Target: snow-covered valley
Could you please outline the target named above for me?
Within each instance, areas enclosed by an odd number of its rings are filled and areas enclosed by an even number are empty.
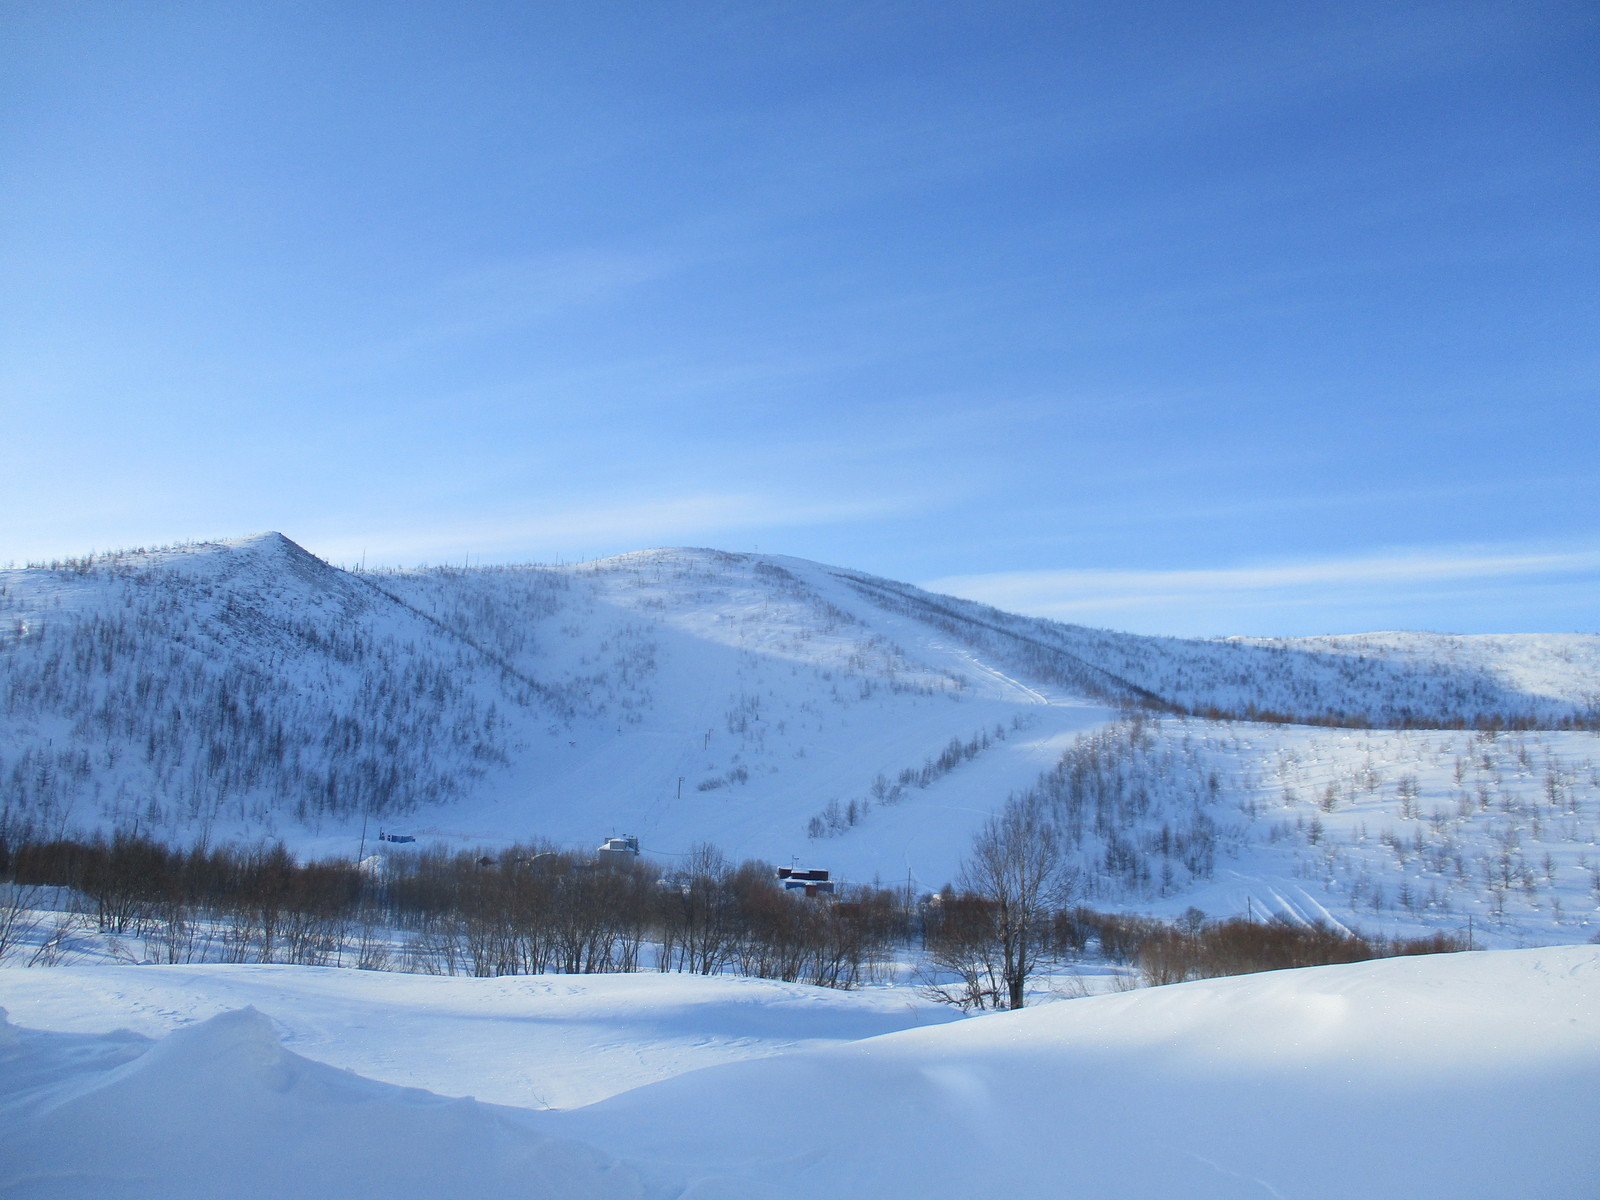
[[[791,1190],[879,1198],[953,1193],[1328,1197],[1591,1197],[1600,1161],[1587,1116],[1600,1092],[1600,912],[1600,637],[1386,634],[1294,641],[1147,638],[1024,618],[859,573],[778,556],[668,549],[567,566],[344,571],[274,534],[0,571],[0,877],[0,1099],[0,1193],[9,1196],[522,1195],[713,1200]],[[1064,851],[1048,949],[1024,1011],[970,1017],[933,999],[942,898],[987,820],[1021,810]],[[1405,937],[1476,949],[1139,988],[1160,974],[1117,938],[1157,929],[1197,931],[1242,919],[1251,927],[1343,938],[1347,958],[1392,952]],[[838,903],[783,894],[773,865],[830,869]],[[639,838],[638,861],[598,863],[593,847],[615,833]]]

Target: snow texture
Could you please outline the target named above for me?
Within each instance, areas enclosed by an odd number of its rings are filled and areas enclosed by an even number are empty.
[[[244,1006],[270,1013],[287,1049],[384,1082],[527,1108],[572,1108],[699,1068],[830,1045],[957,1019],[955,1011],[895,987],[846,991],[746,978],[672,973],[472,977],[439,977],[315,967],[209,964],[204,966],[15,968],[0,969],[0,997],[17,1023],[63,1033],[87,1033],[118,1025],[152,1039]]]
[[[221,1013],[152,1041],[137,1033],[44,1032],[0,1023],[0,1194],[23,1197],[542,1195],[568,1197],[724,1198],[810,1194],[903,1198],[937,1195],[1361,1198],[1592,1198],[1600,1162],[1591,1116],[1600,1097],[1600,949],[1572,947],[1430,956],[1213,980],[1049,1005],[661,1076],[642,1065],[636,1085],[587,1106],[556,1112],[499,1107],[376,1083],[286,1049],[281,1035],[325,1007],[326,972],[273,971],[274,1017],[249,1008]],[[441,1028],[464,1038],[461,1060],[490,1070],[458,1018],[473,990],[459,985],[434,997],[453,1013]],[[374,991],[370,1022],[396,1059],[411,1054],[412,1029],[388,1025],[385,1001]],[[540,998],[530,993],[519,1016],[485,988],[483,1020],[508,1024],[536,1019]],[[703,1012],[724,1039],[738,1034],[738,1007],[715,1002]],[[671,999],[684,982],[654,975],[640,981]],[[120,968],[132,981],[170,969]],[[3,998],[22,973],[0,975]],[[525,1052],[532,1071],[540,1060],[537,1040]]]

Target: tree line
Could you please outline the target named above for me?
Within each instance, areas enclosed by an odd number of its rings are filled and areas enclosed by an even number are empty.
[[[735,865],[709,844],[697,847],[667,871],[637,858],[590,857],[531,843],[491,854],[429,850],[359,863],[332,859],[299,864],[282,844],[173,847],[124,831],[108,837],[0,842],[0,877],[18,890],[65,886],[82,899],[84,919],[110,938],[142,941],[146,957],[165,962],[282,962],[481,976],[553,972],[592,973],[652,969],[710,974],[726,971],[846,989],[864,982],[873,964],[912,935],[905,893],[865,886],[846,887],[830,898],[808,897],[784,889],[772,865],[754,860]]]
[[[1145,983],[1160,984],[1213,976],[1467,948],[1455,938],[1387,939],[1326,927],[1235,919],[1208,921],[1195,909],[1177,923],[1065,904],[1077,881],[1061,834],[1016,803],[985,824],[955,885],[919,898],[897,889],[855,885],[823,898],[785,889],[771,864],[753,859],[735,865],[713,846],[699,845],[668,870],[636,857],[586,856],[532,842],[491,854],[427,849],[377,862],[296,861],[282,844],[173,847],[126,832],[86,839],[0,840],[0,956],[22,941],[25,901],[46,887],[67,888],[81,901],[81,919],[119,946],[141,942],[145,961],[280,962],[484,977],[551,972],[581,974],[649,970],[739,974],[839,988],[857,987],[898,950],[920,952],[925,995],[969,1010],[1022,1008],[1028,985],[1043,968],[1083,957],[1093,945],[1105,959],[1134,965]]]

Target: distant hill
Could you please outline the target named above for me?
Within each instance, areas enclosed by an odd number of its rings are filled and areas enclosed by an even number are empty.
[[[304,853],[348,853],[383,830],[468,847],[538,837],[580,847],[625,832],[665,859],[707,840],[734,854],[829,865],[851,877],[936,887],[950,878],[976,825],[1015,793],[1049,794],[1083,859],[1082,894],[1101,903],[1244,906],[1247,895],[1305,916],[1353,910],[1372,889],[1322,878],[1298,857],[1355,810],[1357,795],[1417,818],[1458,796],[1515,744],[1551,760],[1524,773],[1494,768],[1492,804],[1551,786],[1582,808],[1594,799],[1583,767],[1600,711],[1600,638],[1590,635],[1470,637],[1418,634],[1286,640],[1149,638],[1028,618],[853,571],[780,556],[669,548],[576,565],[345,572],[274,533],[231,541],[117,553],[0,572],[0,820],[11,833],[127,828],[167,839],[279,836]],[[1466,841],[1480,857],[1496,835],[1482,822]],[[1396,764],[1424,743],[1432,759],[1403,769]],[[1281,784],[1289,754],[1303,782]]]

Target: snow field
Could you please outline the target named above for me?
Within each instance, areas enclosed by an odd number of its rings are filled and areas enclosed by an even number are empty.
[[[842,991],[737,977],[669,973],[515,976],[484,978],[426,976],[318,967],[207,964],[190,966],[93,966],[0,969],[0,1001],[16,1024],[64,1033],[86,1033],[121,1027],[152,1039],[247,1006],[268,1014],[286,1049],[387,1083],[526,1108],[570,1108],[703,1067],[787,1053],[957,1019],[954,1010],[922,999],[907,987]]]
[[[650,1179],[692,1178],[689,1196],[755,1196],[779,1177],[793,1192],[883,1196],[965,1195],[1147,1197],[1590,1197],[1600,1164],[1590,1113],[1600,1094],[1600,950],[1567,948],[1395,960],[1203,982],[1064,1003],[674,1079],[559,1116],[555,1128],[654,1167]]]
[[[393,978],[295,968],[113,968],[0,973],[0,993],[16,1023],[0,1026],[0,1193],[17,1196],[518,1195],[704,1200],[789,1193],[903,1198],[942,1195],[1357,1199],[1592,1198],[1600,1157],[1591,1119],[1600,1090],[1600,948],[1561,947],[1396,959],[1183,984],[870,1035],[887,1013],[882,998],[818,996],[812,988],[655,976],[544,980],[549,992],[505,993],[506,981],[430,980],[389,991]],[[547,1025],[630,1019],[730,1046],[751,1034],[752,1007],[834,1041],[707,1067],[688,1054],[674,1074],[640,1061],[630,1088],[622,1058],[598,1069],[612,1078],[609,1098],[561,1112],[506,1108],[392,1087],[317,1062],[335,1043],[314,1041],[318,1021],[350,1026],[362,988],[368,1060],[416,1058],[415,1076],[443,1089],[475,1068],[492,1077],[503,1069],[470,1025],[504,1026],[503,1054],[524,1057],[535,1075],[563,1040],[527,1015],[563,996]],[[273,1010],[220,1012],[151,1042],[137,1032],[105,1033],[127,1019],[152,1030],[242,998],[252,988]],[[417,1055],[418,1018],[437,1012],[437,1044],[460,1054]],[[77,1032],[34,1032],[24,1010]],[[191,988],[206,997],[168,1006]]]
[[[0,1187],[10,1196],[117,1200],[136,1197],[181,1198],[319,1196],[426,1198],[488,1196],[557,1196],[573,1200],[637,1200],[642,1191],[635,1173],[589,1148],[530,1130],[521,1112],[380,1084],[283,1050],[270,1019],[251,1008],[218,1015],[153,1043],[133,1035],[48,1035],[0,1025],[4,1072],[0,1077]]]

